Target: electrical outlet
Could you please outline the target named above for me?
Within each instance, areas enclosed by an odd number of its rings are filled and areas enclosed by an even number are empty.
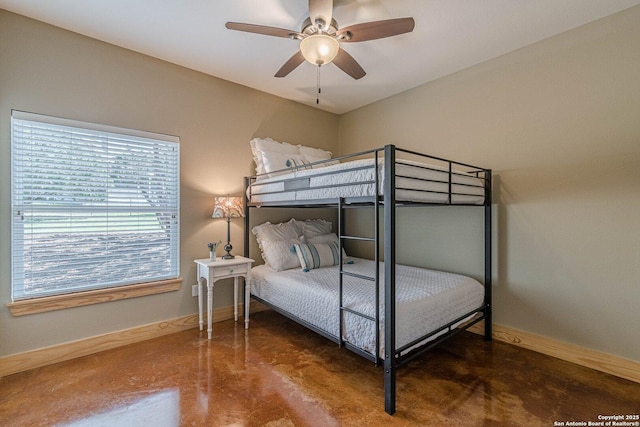
[[[197,297],[198,295],[199,290],[199,286],[196,284],[197,285],[192,285],[192,297]]]

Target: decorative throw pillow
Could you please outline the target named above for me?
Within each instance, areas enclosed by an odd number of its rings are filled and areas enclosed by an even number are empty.
[[[293,169],[295,165],[307,163],[303,156],[299,154],[286,153],[274,151],[268,152],[269,151],[260,150],[263,159],[264,171],[271,176],[272,176],[288,172],[283,169]],[[280,171],[274,174],[275,171]]]
[[[306,160],[301,156],[291,156],[291,157],[287,159],[285,163],[287,167],[289,167],[295,170],[310,169],[313,167],[309,166],[309,162]]]
[[[331,266],[339,264],[339,249],[336,242],[331,242],[327,243],[307,244],[294,244],[293,247],[298,257],[303,270],[306,272],[312,269]]]
[[[301,267],[300,261],[296,253],[291,251],[291,248],[296,244],[302,243],[299,237],[294,239],[276,240],[266,240],[262,242],[263,258],[266,264],[276,271],[281,271]]]
[[[338,237],[335,233],[330,233],[328,234],[322,234],[307,238],[304,238],[304,243],[310,243],[314,244],[319,243],[325,243],[334,242],[339,246]],[[353,260],[349,260],[345,250],[343,248],[343,263],[348,264],[353,264]]]

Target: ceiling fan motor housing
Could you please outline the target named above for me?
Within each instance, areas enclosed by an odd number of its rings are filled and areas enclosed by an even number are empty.
[[[327,26],[325,21],[321,19],[317,19],[315,23],[312,23],[310,17],[306,18],[301,27],[301,33],[309,35],[318,33],[322,32],[328,34],[335,35],[339,27],[337,21],[334,19],[331,20],[331,24]]]

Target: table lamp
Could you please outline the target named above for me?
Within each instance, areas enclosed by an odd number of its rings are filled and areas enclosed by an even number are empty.
[[[227,222],[227,242],[223,249],[227,252],[221,259],[232,259],[236,257],[231,254],[232,246],[230,242],[230,224],[231,218],[244,217],[243,200],[241,196],[226,196],[224,197],[214,197],[214,208],[212,218],[226,218]]]

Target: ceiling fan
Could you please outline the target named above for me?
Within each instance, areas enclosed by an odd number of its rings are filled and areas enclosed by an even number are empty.
[[[415,23],[413,18],[399,18],[355,24],[344,28],[340,28],[332,15],[333,7],[333,0],[309,0],[309,16],[303,23],[300,31],[289,30],[275,27],[235,22],[226,22],[226,28],[234,30],[278,37],[288,38],[300,41],[300,49],[276,72],[275,77],[285,77],[306,60],[314,65],[321,66],[332,62],[344,72],[355,79],[363,78],[367,74],[357,61],[348,53],[340,47],[340,43],[352,43],[385,38],[413,31]]]

